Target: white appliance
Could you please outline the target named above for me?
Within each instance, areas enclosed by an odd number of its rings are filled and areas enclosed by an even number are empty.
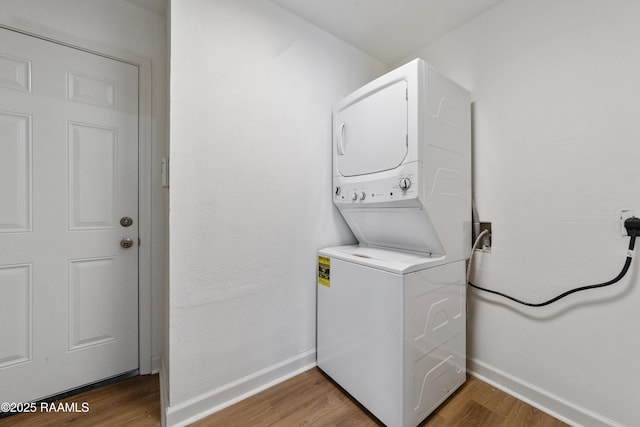
[[[319,251],[317,365],[387,426],[416,426],[465,381],[465,261],[471,252],[470,95],[465,89],[443,76],[422,60],[416,59],[360,88],[337,103],[333,111],[333,200],[358,240],[360,245],[328,248]]]

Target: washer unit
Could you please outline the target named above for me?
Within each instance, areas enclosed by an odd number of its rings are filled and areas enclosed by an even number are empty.
[[[318,366],[365,407],[388,426],[416,426],[465,381],[465,302],[464,261],[439,265],[434,259],[410,253],[355,246],[342,246],[322,250],[318,253],[330,264],[330,282],[318,288]]]
[[[337,103],[333,111],[333,201],[359,241],[359,245],[327,248],[318,252],[318,283],[317,354],[318,366],[387,426],[416,426],[466,380],[465,294],[465,260],[469,257],[471,240],[470,97],[467,91],[435,70],[422,60],[417,59],[360,88]]]

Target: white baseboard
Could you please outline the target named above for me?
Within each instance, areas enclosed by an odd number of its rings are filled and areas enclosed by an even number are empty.
[[[624,427],[619,424],[602,416],[577,405],[536,386],[477,360],[469,358],[467,362],[467,369],[470,374],[552,416],[570,425],[577,427],[581,426],[598,427]]]
[[[257,372],[186,401],[173,406],[166,407],[164,425],[180,427],[185,426],[268,388],[316,366],[316,350],[312,349]]]
[[[151,360],[151,374],[156,374],[160,372],[161,366],[161,357],[159,356],[153,356]]]

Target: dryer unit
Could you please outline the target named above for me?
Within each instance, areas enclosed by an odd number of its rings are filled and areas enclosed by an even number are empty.
[[[465,313],[466,284],[464,264],[471,250],[470,96],[467,91],[435,70],[422,60],[417,59],[360,88],[337,103],[333,111],[333,200],[358,240],[360,245],[329,248],[318,251],[318,276],[317,358],[319,367],[378,418],[390,427],[415,427],[466,380]]]
[[[361,244],[408,250],[447,257],[448,262],[469,258],[471,238],[471,192],[470,93],[457,84],[443,76],[422,60],[416,59],[360,88],[337,103],[333,110],[333,166],[334,202]]]

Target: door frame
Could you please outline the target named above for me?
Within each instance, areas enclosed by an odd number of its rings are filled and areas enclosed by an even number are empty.
[[[146,56],[111,47],[16,18],[0,15],[0,27],[76,49],[133,65],[138,68],[138,118],[139,186],[138,195],[139,217],[139,237],[138,292],[139,296],[138,319],[138,325],[139,335],[138,340],[139,374],[149,374],[160,367],[152,367],[152,326],[151,315],[152,311],[151,300],[152,293],[151,282],[151,162],[151,58]]]

